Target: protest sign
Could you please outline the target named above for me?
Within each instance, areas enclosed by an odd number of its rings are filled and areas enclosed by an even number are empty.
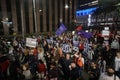
[[[79,45],[79,41],[73,41],[73,46],[78,47]]]
[[[30,38],[26,38],[26,46],[30,47],[34,47],[33,48],[37,46],[37,39]]]
[[[70,45],[66,44],[63,44],[62,47],[62,51],[65,53],[70,53],[71,51]]]

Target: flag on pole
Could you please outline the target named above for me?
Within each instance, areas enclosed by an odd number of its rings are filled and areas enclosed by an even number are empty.
[[[80,24],[76,29],[77,31],[81,31],[82,30],[82,26]]]
[[[88,38],[88,39],[92,37],[93,34],[90,32],[80,31],[79,30],[78,35],[84,36],[82,37]]]
[[[65,24],[61,24],[60,26],[55,33],[57,34],[55,35],[59,35],[58,36],[62,34],[63,32],[67,30],[67,28],[63,25]]]

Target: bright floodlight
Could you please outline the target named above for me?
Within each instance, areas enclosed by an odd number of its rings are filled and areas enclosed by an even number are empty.
[[[66,4],[65,7],[67,9],[70,7]]]
[[[72,31],[73,36],[75,33],[75,31]]]

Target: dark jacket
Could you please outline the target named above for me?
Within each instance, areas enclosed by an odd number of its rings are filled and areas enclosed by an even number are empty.
[[[55,68],[50,69],[49,74],[49,78],[57,78],[59,75],[59,71],[57,67],[53,67]]]
[[[79,77],[79,69],[80,68],[77,67],[73,68],[70,72],[70,74],[71,80],[77,80]]]

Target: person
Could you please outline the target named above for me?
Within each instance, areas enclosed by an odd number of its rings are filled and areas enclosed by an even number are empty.
[[[37,66],[38,71],[38,75],[41,80],[43,80],[45,76],[46,71],[46,67],[42,60],[39,60],[39,62]]]
[[[3,58],[2,58],[4,60],[3,62],[0,62],[0,68],[1,68],[0,71],[1,72],[1,78],[3,80],[7,79],[8,75],[7,75],[7,72],[10,62],[8,59],[6,59],[7,57],[6,56],[3,56]],[[5,59],[5,60],[4,60]]]
[[[115,70],[116,74],[120,79],[120,51],[118,51],[116,52],[115,63]]]
[[[114,41],[112,41],[111,46],[111,50],[113,58],[114,57],[116,56],[116,51],[120,49],[120,45],[117,39],[114,39]]]
[[[99,67],[98,69],[96,62],[95,64],[95,62],[91,62],[91,64],[90,68],[88,72],[90,76],[89,79],[90,80],[98,80],[100,73]]]
[[[99,70],[100,68],[100,73],[102,73],[106,71],[106,62],[101,55],[100,57],[99,55],[97,62]]]
[[[114,73],[114,69],[112,67],[108,67],[106,72],[101,74],[99,78],[99,80],[120,80],[118,77],[118,75],[117,77]]]
[[[64,55],[64,54],[61,56],[58,62],[59,66],[60,67],[62,72],[63,72],[63,76],[64,80],[69,80],[70,74],[70,68],[69,67],[72,61],[71,62],[70,54],[67,53],[67,54]]]
[[[38,56],[38,60],[40,60],[45,61],[44,56],[44,49],[41,47],[36,48],[38,49],[37,53],[38,51],[38,55],[36,56]]]
[[[70,74],[70,79],[73,80],[77,80],[79,77],[79,69],[73,61],[70,66],[70,71],[71,69]]]
[[[25,78],[25,80],[31,80],[32,79],[32,75],[30,69],[29,71],[28,65],[23,65],[23,74]]]
[[[82,53],[84,49],[84,42],[81,41],[79,45],[79,51]]]
[[[70,75],[70,71],[69,67],[72,61],[71,62],[70,54],[67,53],[65,57],[65,59],[64,66],[66,67],[62,67],[66,69],[62,72],[64,72],[64,76],[65,80],[69,80]]]
[[[48,74],[49,74],[49,79],[52,80],[58,80],[59,72],[58,68],[56,67],[56,63],[54,62],[55,63],[51,63],[50,66],[50,70]]]
[[[83,59],[81,52],[78,56],[76,55],[75,55],[77,58],[75,62],[76,62],[78,67],[79,67],[79,74],[80,78],[82,75],[82,71],[84,68],[84,57]]]

